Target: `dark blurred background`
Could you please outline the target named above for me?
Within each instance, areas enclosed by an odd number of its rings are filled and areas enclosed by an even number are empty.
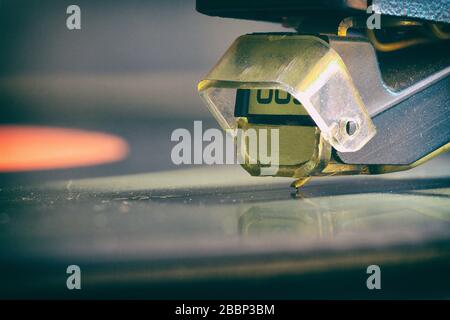
[[[50,1],[1,0],[0,7],[0,124],[28,124],[87,129],[115,134],[125,139],[129,143],[130,153],[125,161],[93,167],[22,173],[0,173],[0,185],[24,183],[44,180],[86,177],[143,172],[175,168],[170,159],[170,151],[174,144],[170,140],[170,134],[175,128],[182,127],[191,128],[193,119],[205,120],[205,126],[212,127],[217,125],[200,101],[196,89],[198,81],[206,74],[235,38],[242,34],[259,31],[286,31],[276,24],[209,17],[195,12],[195,0],[152,1],[148,0],[113,1]],[[66,25],[66,8],[71,4],[77,4],[81,9],[81,30],[67,30]]]

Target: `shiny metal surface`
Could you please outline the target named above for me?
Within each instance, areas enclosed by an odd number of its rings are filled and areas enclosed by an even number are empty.
[[[374,0],[372,4],[373,6],[374,12],[394,16],[405,16],[434,21],[450,22],[450,11],[449,13],[450,4],[450,0],[442,0],[438,1],[430,0],[410,0],[407,4],[409,9],[405,10],[405,2],[394,0]]]
[[[423,90],[429,86],[447,77],[450,73],[450,65],[402,90],[396,91],[389,88],[383,81],[379,68],[375,51],[371,43],[363,40],[352,39],[350,40],[341,37],[329,36],[330,45],[340,56],[345,63],[351,75],[353,82],[359,93],[365,105],[366,109],[372,118],[375,116]]]

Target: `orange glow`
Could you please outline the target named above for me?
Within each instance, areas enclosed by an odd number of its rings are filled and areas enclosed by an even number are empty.
[[[56,169],[96,165],[118,161],[126,157],[128,150],[128,146],[125,140],[117,136],[96,132],[74,129],[50,127],[32,126],[22,126],[4,125],[0,127],[0,172],[11,172]]]

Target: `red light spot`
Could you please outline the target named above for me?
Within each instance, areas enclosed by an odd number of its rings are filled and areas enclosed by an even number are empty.
[[[126,157],[128,150],[128,146],[125,140],[117,136],[103,133],[74,129],[50,127],[30,126],[18,126],[6,125],[0,127],[0,172],[11,172],[56,169],[96,165],[118,161]]]

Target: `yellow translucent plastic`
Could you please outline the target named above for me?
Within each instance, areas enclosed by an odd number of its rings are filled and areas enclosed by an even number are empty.
[[[321,131],[322,136],[336,149],[343,152],[350,152],[359,150],[375,135],[376,130],[355,87],[344,63],[337,53],[323,40],[317,37],[292,34],[255,34],[242,36],[237,39],[213,68],[199,84],[198,89],[201,96],[212,113],[224,129],[236,129],[236,120],[234,116],[235,98],[235,90],[239,88],[254,89],[278,89],[288,92],[302,104],[313,119]]]

